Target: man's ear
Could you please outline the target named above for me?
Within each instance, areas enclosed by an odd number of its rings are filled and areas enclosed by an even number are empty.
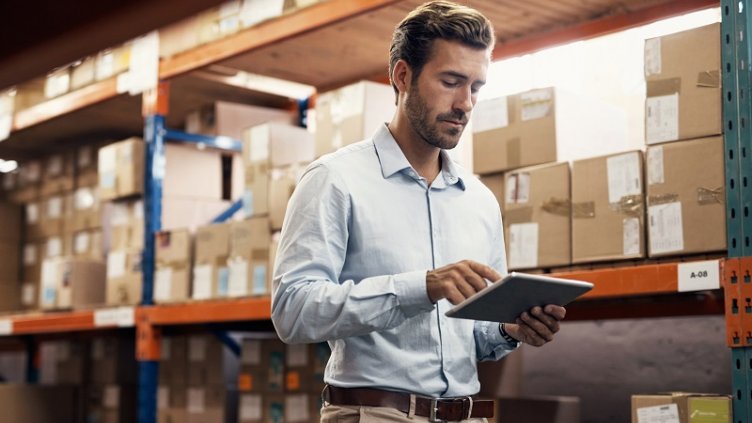
[[[400,93],[404,93],[408,91],[410,87],[412,80],[412,70],[408,64],[404,60],[400,59],[396,63],[393,69],[392,80]]]

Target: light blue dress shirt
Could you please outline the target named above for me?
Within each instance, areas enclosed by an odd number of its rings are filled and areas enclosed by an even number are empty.
[[[325,382],[338,387],[367,387],[409,392],[434,397],[463,396],[478,393],[477,360],[497,360],[515,348],[501,337],[497,323],[481,322],[446,317],[445,312],[453,306],[445,299],[433,304],[426,294],[426,271],[466,259],[488,264],[502,274],[506,273],[502,224],[499,206],[493,194],[473,175],[453,163],[446,152],[442,151],[442,170],[431,186],[413,169],[385,125],[370,139],[345,147],[312,163],[305,172],[288,205],[274,269],[272,320],[281,340],[290,343],[330,342],[332,354],[325,371]]]

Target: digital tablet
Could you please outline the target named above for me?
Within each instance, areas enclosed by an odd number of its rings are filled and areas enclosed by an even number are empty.
[[[513,272],[455,306],[445,314],[450,317],[508,323],[514,323],[520,314],[536,306],[544,306],[550,304],[564,306],[592,289],[594,285],[588,282]]]

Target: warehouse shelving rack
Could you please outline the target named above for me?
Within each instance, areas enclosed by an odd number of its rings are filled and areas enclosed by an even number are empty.
[[[0,317],[0,335],[32,335],[136,327],[136,356],[140,363],[139,423],[156,422],[156,396],[160,339],[163,329],[183,325],[269,321],[271,298],[264,297],[153,306],[152,296],[154,260],[153,235],[160,227],[161,183],[150,164],[161,161],[165,139],[204,143],[222,148],[237,149],[237,144],[167,129],[187,108],[195,106],[197,100],[183,101],[181,91],[201,90],[205,99],[212,96],[231,101],[254,100],[257,104],[287,107],[286,99],[212,86],[193,73],[214,64],[309,84],[323,90],[365,78],[383,78],[387,55],[373,54],[372,48],[385,52],[392,26],[422,0],[330,0],[241,31],[236,34],[160,61],[159,70],[160,86],[138,98],[118,93],[115,78],[104,80],[13,115],[11,138],[0,145],[0,153],[5,157],[29,157],[28,147],[37,147],[46,140],[78,137],[82,132],[101,133],[98,113],[119,118],[105,122],[110,128],[127,134],[143,130],[146,147],[145,210],[144,297],[141,305],[49,314],[42,313]],[[585,299],[569,307],[569,320],[581,319],[726,314],[728,344],[733,350],[734,423],[752,422],[752,302],[752,261],[747,228],[752,228],[748,213],[752,200],[747,183],[752,162],[744,159],[752,152],[751,135],[747,124],[750,120],[749,83],[747,30],[748,1],[722,0],[724,112],[728,124],[725,135],[729,257],[708,261],[706,266],[717,269],[725,288],[683,293],[679,290],[680,270],[684,263],[676,262],[627,265],[623,267],[566,272],[559,275],[593,281],[597,287]],[[466,1],[487,13],[498,26],[512,26],[494,50],[495,59],[514,56],[549,46],[613,32],[667,17],[718,5],[718,0],[656,0],[631,9],[622,2],[622,9],[608,8],[618,2],[607,0],[590,2],[601,11],[587,11],[580,2],[536,0],[505,8],[490,0]],[[334,57],[344,54],[352,55],[347,67]],[[535,33],[534,28],[542,24],[558,29]],[[241,207],[237,202],[221,219]],[[518,16],[508,11],[516,7],[523,8]]]

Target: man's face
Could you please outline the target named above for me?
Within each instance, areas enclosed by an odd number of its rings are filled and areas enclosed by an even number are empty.
[[[437,40],[433,44],[433,52],[416,81],[412,82],[405,98],[404,105],[411,127],[419,137],[432,146],[444,149],[452,149],[457,145],[477,99],[478,90],[484,84],[489,63],[489,50],[472,48],[455,41]]]

